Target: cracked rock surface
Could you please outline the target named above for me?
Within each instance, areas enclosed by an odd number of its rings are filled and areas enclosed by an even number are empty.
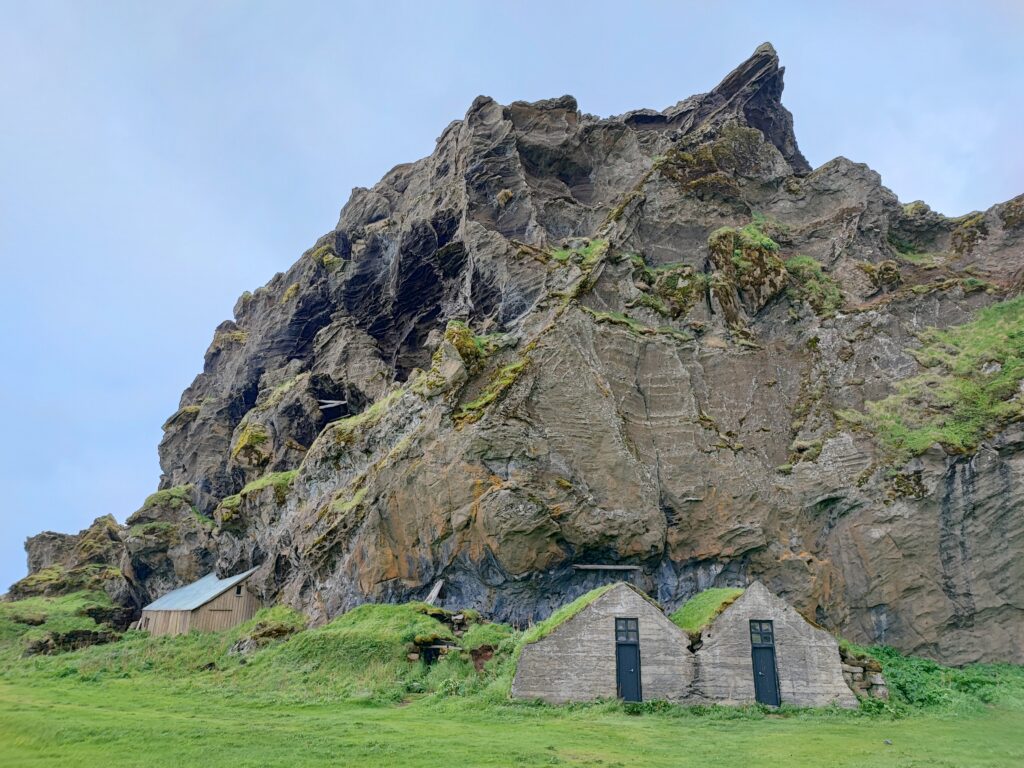
[[[792,117],[782,105],[783,68],[767,43],[713,89],[660,112],[642,109],[604,120],[582,112],[572,97],[503,106],[483,96],[443,131],[431,156],[393,168],[373,189],[355,189],[338,222],[287,270],[236,303],[234,317],[217,328],[200,372],[163,428],[160,490],[122,526],[105,517],[78,536],[44,533],[28,541],[30,576],[12,587],[14,597],[100,582],[121,601],[136,606],[215,567],[224,574],[258,566],[253,582],[267,601],[283,601],[323,621],[361,602],[422,598],[444,578],[444,603],[523,624],[621,573],[576,569],[574,565],[637,565],[636,582],[671,610],[701,589],[761,581],[825,627],[860,643],[883,643],[950,663],[1024,659],[1024,433],[1017,417],[1003,418],[967,451],[936,444],[922,452],[894,457],[871,429],[841,414],[862,413],[920,372],[921,332],[966,324],[984,308],[1016,296],[1024,273],[1024,197],[954,220],[917,203],[902,205],[871,169],[841,157],[812,170],[797,146]]]

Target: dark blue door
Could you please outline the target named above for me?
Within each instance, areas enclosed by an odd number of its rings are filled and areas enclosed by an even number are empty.
[[[616,665],[617,697],[625,701],[638,702],[642,700],[642,696],[640,676],[640,658],[638,628],[638,620],[633,618],[617,619],[615,620],[616,642]]]
[[[750,620],[750,630],[755,691],[755,698],[758,703],[779,707],[780,701],[775,652],[773,625],[771,621],[759,620]]]

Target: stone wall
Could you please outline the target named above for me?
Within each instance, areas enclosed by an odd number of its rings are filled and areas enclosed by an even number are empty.
[[[781,703],[799,706],[824,706],[835,704],[845,707],[856,707],[859,702],[844,678],[838,643],[832,635],[808,623],[798,612],[756,581],[702,633],[700,645],[695,655],[694,695],[703,699],[728,704],[747,704],[755,701],[749,626],[749,620],[770,620],[774,622],[776,658]]]
[[[865,657],[857,656],[842,649],[841,656],[843,676],[848,686],[860,697],[865,697],[888,700],[889,696],[888,688],[883,674],[881,665],[877,660]]]
[[[677,627],[654,605],[626,584],[618,584],[544,638],[523,648],[512,686],[512,697],[523,699],[540,699],[552,704],[616,697],[615,618],[638,618],[642,696],[644,700],[684,701],[690,698],[693,675],[693,654],[689,651],[687,635]]]

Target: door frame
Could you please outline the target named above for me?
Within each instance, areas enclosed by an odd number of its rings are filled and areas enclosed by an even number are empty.
[[[751,648],[751,656],[755,701],[768,706],[781,706],[781,700],[780,679],[779,679],[773,619],[750,619],[748,625]],[[757,678],[758,672],[755,659],[755,653],[757,649],[768,649],[771,653],[772,667],[776,704],[758,701],[758,691]]]
[[[616,698],[623,699],[620,686],[619,659],[619,654],[618,650],[620,646],[630,646],[636,649],[636,672],[637,702],[643,702],[641,663],[641,654],[639,640],[639,621],[637,617],[615,617],[614,621],[615,631],[616,691]]]

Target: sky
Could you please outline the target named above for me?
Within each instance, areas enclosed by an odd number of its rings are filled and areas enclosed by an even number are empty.
[[[202,364],[204,350],[242,292],[262,285],[333,227],[353,186],[371,186],[392,166],[428,155],[446,124],[461,117],[478,93],[505,103],[573,94],[583,111],[606,117],[644,106],[662,109],[694,93],[707,91],[765,40],[773,42],[786,68],[784,102],[793,113],[800,147],[814,167],[840,154],[873,167],[904,202],[921,198],[948,216],[981,209],[1024,192],[1024,152],[1019,151],[1024,114],[1024,2],[980,0],[971,3],[603,2],[250,2],[0,1],[0,336],[4,361],[0,384],[0,591],[26,573],[23,539],[42,530],[75,532],[108,512],[122,522],[157,486],[159,429]]]

